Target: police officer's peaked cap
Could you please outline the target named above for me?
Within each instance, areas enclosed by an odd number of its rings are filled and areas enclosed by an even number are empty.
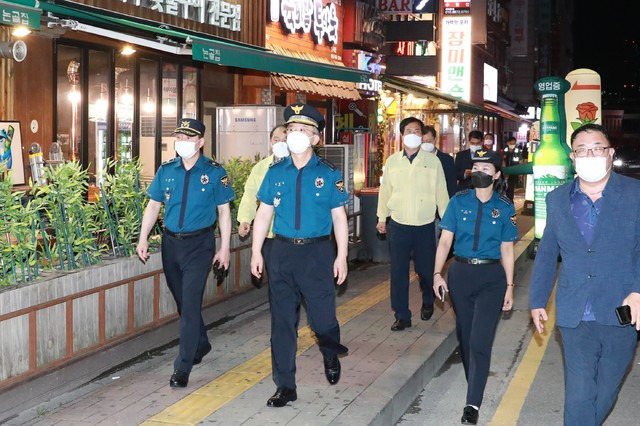
[[[471,158],[473,163],[490,163],[494,165],[497,170],[501,169],[502,162],[502,158],[496,151],[484,149],[479,149],[472,153]]]
[[[174,130],[173,134],[180,133],[184,134],[188,136],[204,136],[206,128],[204,124],[200,121],[195,119],[187,118],[181,118],[178,124],[178,127]]]
[[[325,121],[324,117],[317,109],[312,106],[300,103],[296,103],[285,108],[284,113],[285,124],[294,123],[299,123],[309,125],[317,128],[319,132],[322,132],[325,126]]]

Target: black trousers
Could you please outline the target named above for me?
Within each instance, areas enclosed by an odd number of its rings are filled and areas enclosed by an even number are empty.
[[[420,288],[422,293],[422,305],[433,305],[435,297],[433,290],[433,277],[436,247],[435,242],[435,226],[433,222],[422,226],[413,226],[400,224],[390,219],[387,232],[389,243],[391,267],[391,283],[390,290],[391,304],[397,320],[411,320],[411,312],[408,305],[410,260],[413,254],[414,268],[419,277]]]
[[[340,330],[336,315],[336,306],[333,267],[336,253],[332,241],[328,240],[306,245],[299,245],[275,239],[272,244],[269,266],[269,297],[271,309],[271,346],[273,379],[277,387],[296,388],[295,381],[297,341],[297,333],[299,322],[301,299],[305,301],[309,324],[316,336],[320,350],[325,358],[348,352],[346,347],[340,344]]]
[[[477,265],[470,265],[455,261],[448,270],[448,282],[449,292],[456,316],[456,327],[457,335],[460,345],[463,364],[468,385],[466,404],[480,407],[489,372],[492,347],[498,322],[503,304],[506,290],[506,276],[501,263]]]
[[[196,354],[206,351],[210,346],[201,313],[203,295],[215,251],[215,236],[212,232],[188,239],[176,239],[164,233],[162,240],[162,258],[164,271],[168,287],[171,292],[176,303],[180,319],[180,346],[179,353],[174,363],[174,369],[190,374]]]

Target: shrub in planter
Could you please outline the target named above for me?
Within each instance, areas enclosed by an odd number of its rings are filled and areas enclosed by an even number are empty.
[[[10,178],[0,181],[0,285],[14,284],[34,280],[38,275],[36,226],[31,204],[23,206],[22,202],[25,192],[12,192],[13,183]],[[0,175],[4,171],[0,170]]]
[[[247,158],[237,157],[232,158],[222,164],[230,179],[235,196],[235,200],[231,204],[231,209],[232,229],[237,230],[237,209],[244,192],[244,186],[253,166],[260,160],[260,156],[256,155],[253,160]]]
[[[142,218],[148,199],[145,194],[147,185],[142,185],[140,180],[141,170],[141,165],[139,160],[127,162],[121,162],[109,161],[107,168],[104,173],[105,179],[100,185],[100,191],[96,201],[97,216],[104,227],[102,232],[109,237],[101,240],[101,249],[116,256],[129,256],[135,254],[135,248],[138,241]],[[158,226],[151,235],[157,235],[159,231]],[[149,239],[154,242],[154,237]]]

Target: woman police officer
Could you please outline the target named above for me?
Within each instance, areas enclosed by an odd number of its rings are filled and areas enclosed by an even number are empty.
[[[440,225],[442,232],[436,254],[434,273],[434,290],[437,295],[443,290],[449,292],[456,317],[456,329],[468,386],[466,403],[461,420],[462,424],[476,424],[489,371],[491,351],[500,312],[511,310],[513,303],[513,290],[514,256],[513,241],[518,238],[514,207],[511,201],[494,188],[504,183],[500,172],[501,160],[499,154],[492,150],[480,149],[472,155],[472,188],[458,192],[450,201]],[[441,273],[453,241],[455,236],[454,252],[455,262],[448,268],[448,284]]]

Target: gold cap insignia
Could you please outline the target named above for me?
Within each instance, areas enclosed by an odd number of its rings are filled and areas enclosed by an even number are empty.
[[[489,152],[487,151],[478,150],[477,152],[476,150],[476,155],[479,157],[483,157]]]
[[[296,115],[299,115],[303,109],[304,107],[304,105],[299,105],[301,106],[291,106],[291,108]]]
[[[181,126],[179,127],[183,127],[190,128],[190,122],[186,120],[185,120],[181,122]]]

